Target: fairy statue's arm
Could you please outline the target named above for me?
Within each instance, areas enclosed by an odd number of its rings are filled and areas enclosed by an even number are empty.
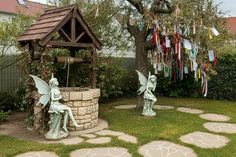
[[[60,101],[58,100],[62,99],[62,95],[60,93],[58,97],[56,97],[55,93],[55,89],[51,89],[51,100],[54,101]]]

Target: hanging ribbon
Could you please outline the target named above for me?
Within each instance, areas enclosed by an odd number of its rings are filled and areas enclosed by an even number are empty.
[[[209,26],[208,31],[208,35],[210,39],[213,39],[212,32],[212,30]]]
[[[202,71],[202,80],[201,85],[202,89],[202,93],[204,96],[205,98],[207,96],[208,92],[208,82],[207,78],[206,73]]]

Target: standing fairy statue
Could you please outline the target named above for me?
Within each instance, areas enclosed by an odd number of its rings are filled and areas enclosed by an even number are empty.
[[[152,110],[153,106],[157,100],[155,96],[152,92],[154,92],[156,88],[157,78],[155,75],[151,75],[150,71],[149,73],[148,80],[146,78],[142,73],[136,70],[137,74],[138,73],[140,85],[141,86],[139,90],[138,89],[138,93],[140,96],[143,92],[144,94],[144,103],[142,115],[150,117],[156,116],[156,113]]]
[[[49,85],[41,79],[39,77],[32,75],[30,75],[33,79],[38,90],[38,93],[42,95],[39,100],[38,104],[42,104],[43,105],[43,109],[48,103],[50,100],[50,107],[48,112],[50,113],[49,130],[45,135],[46,139],[55,140],[61,139],[67,137],[69,134],[67,128],[68,116],[72,121],[74,126],[78,128],[78,125],[75,120],[73,116],[71,108],[67,106],[62,104],[58,101],[62,99],[62,96],[58,86],[59,84],[58,80],[52,76],[51,80],[49,81]],[[62,115],[64,115],[63,125],[61,128]]]

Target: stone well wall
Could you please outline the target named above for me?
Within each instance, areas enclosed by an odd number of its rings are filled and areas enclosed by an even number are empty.
[[[75,119],[79,126],[78,128],[73,128],[71,120],[69,123],[68,129],[71,131],[83,130],[92,128],[98,125],[98,116],[99,106],[98,102],[100,95],[100,89],[92,89],[72,88],[61,88],[61,93],[65,102],[63,103],[68,106],[72,109],[72,111]],[[42,114],[40,114],[41,110],[41,106],[39,106],[35,105],[34,109],[35,117],[34,125],[36,129],[40,128],[41,125],[42,127],[42,123],[40,119],[42,119]]]

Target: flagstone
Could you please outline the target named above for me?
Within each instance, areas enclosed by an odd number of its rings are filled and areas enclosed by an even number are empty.
[[[56,144],[61,143],[67,145],[73,145],[82,143],[84,140],[83,138],[77,137],[73,137],[71,138],[64,138],[66,139],[52,141],[48,140],[42,141],[38,141],[39,143],[52,144]]]
[[[83,134],[79,136],[86,138],[91,138],[89,139],[93,138],[96,138],[96,135],[92,134]]]
[[[164,105],[154,105],[153,107],[154,109],[163,110],[167,110],[174,109],[176,107]]]
[[[184,113],[197,114],[201,114],[205,111],[199,109],[187,108],[183,107],[179,107],[178,109],[177,107],[177,111],[184,112]]]
[[[102,136],[120,136],[125,134],[126,133],[116,131],[108,130],[102,130],[95,133],[96,134]]]
[[[103,144],[108,143],[112,140],[111,139],[110,137],[98,137],[100,138],[96,138],[90,139],[86,141],[87,143],[96,144]]]
[[[165,141],[154,141],[149,143],[145,145],[144,145],[139,148],[138,152],[145,157],[197,157],[197,156],[194,151],[190,148],[176,144],[171,142]]]
[[[208,122],[204,124],[204,127],[210,131],[219,133],[223,133],[234,134],[236,133],[236,124],[228,123],[212,122]]]
[[[115,109],[132,109],[136,108],[136,105],[118,105],[120,106],[115,106]]]
[[[37,151],[33,152],[29,152],[15,156],[18,157],[60,157],[58,156],[54,153],[52,152],[40,151]]]
[[[181,137],[180,138],[181,141],[185,143],[192,144],[198,147],[203,148],[207,148],[205,149],[212,148],[220,148],[226,146],[229,141],[230,141],[227,137],[219,135],[212,134],[210,133],[202,132],[196,131],[198,132],[195,132],[185,135]]]
[[[137,138],[133,136],[126,134],[124,135],[122,135],[118,137],[118,139],[123,141],[136,144],[137,142]]]
[[[79,156],[84,157],[132,157],[130,153],[128,153],[128,150],[124,148],[116,147],[109,147],[105,148],[95,148],[85,149],[81,149],[74,151],[70,154],[70,157],[81,157]]]
[[[230,119],[231,118],[225,115],[217,114],[208,113],[206,114],[202,114],[199,116],[203,119],[211,121],[216,121],[220,122],[229,121]]]

